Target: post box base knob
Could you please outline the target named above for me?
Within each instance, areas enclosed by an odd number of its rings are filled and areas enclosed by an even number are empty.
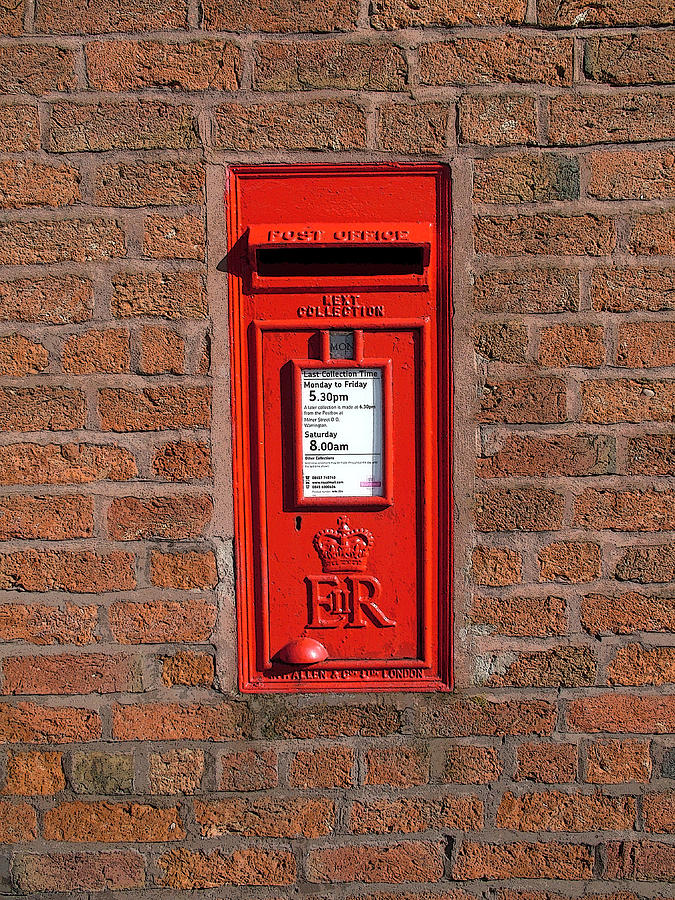
[[[280,650],[276,656],[279,661],[291,665],[309,665],[322,662],[326,660],[328,656],[328,652],[324,645],[315,639],[307,637],[301,637],[295,639],[287,644]]]

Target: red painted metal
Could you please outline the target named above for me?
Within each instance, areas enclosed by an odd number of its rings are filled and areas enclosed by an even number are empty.
[[[444,165],[400,165],[352,166],[234,166],[230,171],[228,197],[230,321],[232,340],[232,390],[239,631],[240,689],[253,692],[443,690],[451,685],[451,453],[450,282],[449,173]]]

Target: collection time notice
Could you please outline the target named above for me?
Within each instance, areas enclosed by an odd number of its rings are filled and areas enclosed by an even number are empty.
[[[302,471],[303,493],[306,498],[335,496],[350,497],[384,496],[383,455],[382,371],[379,367],[370,369],[329,368],[325,369],[303,369],[301,373],[302,441]]]

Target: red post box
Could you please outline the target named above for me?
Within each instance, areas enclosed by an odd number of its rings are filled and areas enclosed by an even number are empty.
[[[451,456],[450,287],[450,200],[448,171],[442,165],[368,165],[360,166],[235,166],[230,170],[228,193],[228,259],[230,306],[240,686],[244,692],[442,690],[450,686]]]

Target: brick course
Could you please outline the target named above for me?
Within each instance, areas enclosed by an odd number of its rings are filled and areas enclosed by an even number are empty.
[[[153,899],[193,896],[334,900],[661,900],[674,876],[675,496],[675,125],[673,0],[372,0],[105,0],[5,0],[0,15],[0,701],[0,894],[10,896]],[[455,423],[455,685],[453,694],[252,696],[236,691],[230,498],[222,206],[228,163],[356,163],[446,161],[453,176]]]

